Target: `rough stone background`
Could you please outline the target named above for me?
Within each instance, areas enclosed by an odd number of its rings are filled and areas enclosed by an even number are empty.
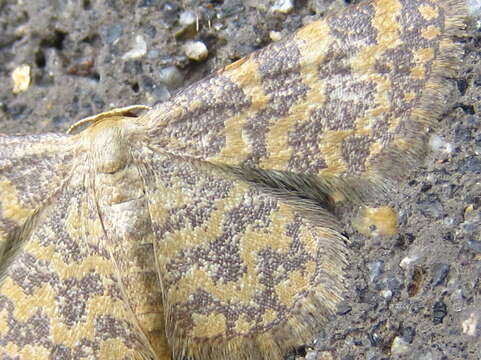
[[[274,9],[289,5],[290,1],[189,0],[179,1],[149,0],[0,0],[0,133],[8,134],[64,131],[75,121],[110,108],[138,103],[150,105],[168,98],[178,89],[302,26],[353,1],[331,0],[297,0],[286,14]],[[397,236],[366,238],[353,229],[346,214],[346,230],[353,243],[354,255],[347,271],[351,284],[337,315],[319,334],[312,344],[286,357],[290,359],[331,359],[354,360],[408,359],[427,360],[454,359],[481,359],[481,103],[481,72],[480,35],[474,23],[471,39],[466,40],[465,64],[459,78],[452,81],[452,97],[431,145],[435,150],[421,167],[412,174],[387,201],[399,213],[400,231]],[[31,66],[32,83],[28,91],[13,95],[12,71],[23,63]],[[208,48],[208,59],[199,63],[185,57],[185,46],[189,40],[201,40]],[[196,20],[189,27],[189,18]]]

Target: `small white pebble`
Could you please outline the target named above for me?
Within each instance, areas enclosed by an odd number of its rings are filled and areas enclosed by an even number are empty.
[[[412,264],[419,260],[419,256],[406,256],[406,257],[402,259],[399,265],[399,266],[405,270]]]
[[[397,355],[404,354],[408,352],[409,352],[409,344],[401,337],[395,337],[391,346],[391,354],[393,355]]]
[[[451,218],[452,217],[448,217],[442,220],[443,224],[449,226],[453,226],[455,223],[455,219]]]
[[[469,316],[466,320],[462,321],[462,325],[461,323],[463,333],[470,336],[476,336],[479,322],[479,316],[473,312]]]
[[[161,82],[162,82],[169,87],[173,88],[178,87],[183,84],[183,76],[179,69],[175,66],[168,66],[168,67],[161,69],[159,73],[159,78]]]
[[[433,354],[430,352],[426,352],[428,353],[420,354],[417,360],[433,360]]]
[[[274,41],[278,41],[282,39],[282,35],[281,32],[275,31],[270,31],[269,34],[271,40]]]
[[[184,51],[186,56],[190,59],[196,61],[201,61],[207,58],[208,54],[208,51],[206,45],[201,41],[188,41],[184,46]]]
[[[30,85],[31,80],[30,75],[30,66],[25,64],[23,64],[14,69],[11,76],[14,84],[13,85],[13,93],[16,94],[26,91]]]
[[[213,27],[215,31],[219,31],[223,29],[224,27],[225,26],[221,23],[215,23],[214,22]]]
[[[308,351],[305,357],[305,360],[318,360],[319,356],[318,352],[316,351]]]
[[[441,137],[437,135],[432,135],[429,140],[429,145],[433,151],[437,152],[441,152],[449,154],[451,153],[453,149],[453,145],[450,143],[446,141]]]
[[[152,49],[148,51],[147,56],[150,59],[155,59],[159,57],[160,55],[160,51],[157,49]]]
[[[190,11],[191,10],[186,10],[181,13],[179,17],[179,24],[185,26],[189,26],[195,24],[197,20],[197,17],[194,12]]]
[[[309,350],[307,350],[307,353],[305,357],[303,358],[306,360],[332,360],[334,359],[332,353],[329,351]]]
[[[122,59],[125,60],[135,59],[139,58],[143,56],[147,53],[147,45],[144,39],[141,35],[137,35],[135,39],[135,42],[133,48],[122,56]]]
[[[387,289],[383,290],[382,290],[380,294],[381,294],[381,296],[388,300],[391,299],[393,294],[391,290]]]
[[[294,7],[293,1],[291,0],[277,0],[272,7],[272,11],[286,14],[290,12]]]
[[[243,3],[245,6],[257,9],[257,10],[265,12],[266,11],[268,11],[269,7],[269,5],[268,0],[244,0]]]

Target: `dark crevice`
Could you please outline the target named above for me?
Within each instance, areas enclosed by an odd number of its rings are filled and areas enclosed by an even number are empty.
[[[34,58],[35,64],[36,64],[38,68],[44,68],[46,65],[46,58],[44,52],[40,49],[35,53]]]
[[[454,108],[461,108],[465,114],[472,115],[476,114],[475,113],[475,110],[473,105],[467,105],[462,103],[459,103],[455,104]]]
[[[63,44],[67,34],[59,30],[53,30],[55,31],[48,36],[48,37],[41,40],[40,45],[42,47],[49,47],[61,50],[63,49]]]
[[[100,74],[96,72],[94,72],[91,77],[93,79],[98,82],[100,81]]]
[[[87,11],[91,9],[92,7],[91,1],[89,0],[83,0],[82,3],[82,8]]]
[[[90,34],[81,40],[82,44],[83,43],[89,44],[95,47],[96,45],[101,44],[101,37],[96,33],[92,33],[94,34]]]

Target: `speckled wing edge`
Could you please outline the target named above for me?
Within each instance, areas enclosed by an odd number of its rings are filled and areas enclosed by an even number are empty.
[[[437,56],[433,66],[432,73],[422,95],[417,109],[413,111],[411,118],[407,123],[407,138],[400,140],[384,153],[374,164],[376,185],[382,184],[385,179],[397,180],[405,176],[406,172],[426,154],[427,128],[433,129],[437,127],[437,123],[447,106],[442,102],[450,92],[450,83],[459,73],[463,60],[464,49],[462,43],[455,41],[468,36],[467,29],[468,11],[464,0],[446,0],[437,2],[445,9],[446,19],[445,23],[446,29],[440,44],[440,52]]]

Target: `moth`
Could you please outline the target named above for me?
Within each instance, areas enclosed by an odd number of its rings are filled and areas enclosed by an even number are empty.
[[[296,346],[310,341],[337,307],[345,287],[344,268],[349,259],[348,240],[342,234],[342,226],[331,213],[338,200],[361,201],[389,189],[423,153],[427,132],[442,111],[446,77],[455,77],[463,50],[454,38],[463,36],[467,11],[463,0],[372,0],[356,5],[301,28],[298,32],[240,60],[177,93],[173,98],[152,108],[138,106],[116,109],[88,118],[73,126],[71,133],[0,137],[0,351],[3,359],[176,359],[215,360],[280,359]]]

